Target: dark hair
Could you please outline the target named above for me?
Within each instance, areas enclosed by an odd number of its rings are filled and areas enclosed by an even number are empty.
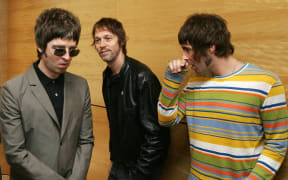
[[[118,38],[118,42],[120,47],[122,47],[122,50],[125,55],[127,54],[126,45],[127,40],[126,38],[126,34],[124,29],[121,23],[117,20],[113,18],[102,18],[94,24],[92,32],[93,41],[92,45],[95,45],[94,35],[95,35],[97,29],[102,29],[107,30],[111,32],[117,36]]]
[[[215,44],[215,55],[219,57],[226,57],[234,53],[234,48],[230,41],[230,33],[226,25],[226,21],[218,15],[212,14],[194,14],[189,17],[181,28],[178,34],[178,40],[180,44],[190,44],[194,51],[194,59],[199,60],[201,56],[206,56],[206,52],[208,48]]]
[[[37,46],[43,51],[42,53],[45,52],[47,44],[48,43],[52,40],[56,38],[69,39],[73,39],[78,44],[80,36],[81,28],[80,22],[79,19],[70,12],[66,10],[58,8],[51,8],[53,9],[48,9],[42,12],[36,21],[36,24],[34,28],[35,34],[35,38]],[[41,58],[41,54],[37,49],[38,54],[38,58]]]

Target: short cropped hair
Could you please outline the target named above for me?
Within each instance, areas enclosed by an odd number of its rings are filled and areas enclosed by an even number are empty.
[[[48,43],[52,40],[56,38],[67,39],[71,39],[77,43],[75,44],[78,44],[80,36],[81,31],[81,27],[79,18],[75,16],[70,12],[66,10],[58,8],[51,8],[53,9],[48,9],[42,12],[36,21],[36,24],[34,28],[35,36],[35,40],[38,47],[44,52],[45,52]],[[41,53],[37,51],[38,53],[38,58],[41,58]]]
[[[234,48],[230,41],[230,33],[226,25],[226,21],[221,17],[217,15],[213,14],[194,14],[189,17],[181,28],[178,34],[178,40],[180,44],[189,44],[193,47],[194,55],[195,60],[199,60],[201,56],[206,56],[207,49],[209,49],[213,45],[215,45],[215,55],[219,57],[226,57],[233,54]]]
[[[94,24],[92,32],[93,41],[92,45],[95,45],[94,35],[95,35],[97,29],[107,30],[114,34],[118,37],[118,42],[120,47],[122,47],[122,50],[125,55],[127,54],[126,43],[127,41],[126,34],[121,22],[120,23],[117,19],[104,17],[105,18],[102,18]]]

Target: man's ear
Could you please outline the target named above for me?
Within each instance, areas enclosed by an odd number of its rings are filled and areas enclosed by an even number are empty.
[[[43,53],[42,49],[38,47],[37,50],[37,54],[40,59],[41,57],[41,56]]]
[[[123,49],[125,42],[121,42],[120,45],[121,49],[122,47]]]
[[[211,54],[215,54],[216,48],[216,46],[215,45],[211,45],[208,50],[208,53]]]
[[[37,52],[42,53],[43,53],[42,49],[38,47],[37,50]]]

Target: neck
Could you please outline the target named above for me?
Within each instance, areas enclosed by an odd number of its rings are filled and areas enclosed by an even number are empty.
[[[108,65],[111,70],[113,75],[117,74],[119,73],[121,69],[123,64],[124,64],[125,59],[125,55],[122,53],[120,53],[114,61],[108,62]]]
[[[51,79],[55,79],[59,77],[61,75],[58,73],[54,73],[48,70],[42,59],[41,59],[38,65],[39,69],[48,77]]]
[[[214,65],[211,69],[212,73],[217,76],[224,76],[232,73],[237,71],[238,70],[243,66],[243,62],[238,61],[237,59],[232,56],[228,56],[228,57],[221,58],[217,57],[214,61]]]

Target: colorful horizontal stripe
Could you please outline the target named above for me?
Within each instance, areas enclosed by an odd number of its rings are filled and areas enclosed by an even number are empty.
[[[272,179],[284,159],[285,153],[287,149],[288,131],[288,117],[287,106],[284,88],[279,78],[274,74],[250,64],[245,63],[243,67],[237,72],[230,75],[212,77],[192,76],[183,90],[179,94],[178,92],[185,74],[171,74],[165,71],[165,77],[161,94],[159,98],[158,107],[159,123],[164,126],[172,126],[178,123],[184,118],[186,118],[189,134],[191,158],[190,179],[241,179],[245,178],[250,179]]]

